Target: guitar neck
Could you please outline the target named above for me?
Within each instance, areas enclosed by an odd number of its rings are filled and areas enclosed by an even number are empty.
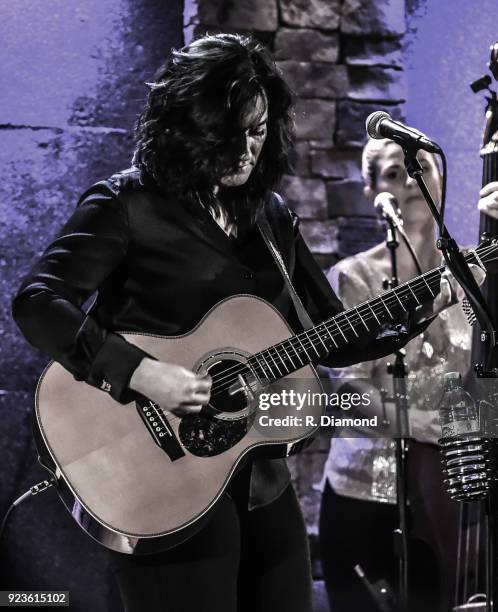
[[[382,328],[384,324],[399,320],[410,311],[434,299],[439,292],[441,276],[446,267],[442,265],[350,309],[339,313],[333,317],[301,333],[251,356],[249,362],[260,379],[275,381],[309,364],[317,363],[335,350],[340,350],[349,345],[357,342]],[[468,263],[483,263],[483,258],[496,250],[496,246],[484,246],[464,256]]]

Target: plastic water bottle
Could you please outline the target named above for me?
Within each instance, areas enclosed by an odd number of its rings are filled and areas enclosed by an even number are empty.
[[[444,391],[439,406],[439,414],[442,431],[442,437],[439,441],[440,453],[445,489],[453,500],[468,502],[487,498],[489,489],[491,468],[490,461],[489,440],[483,437],[480,427],[479,411],[471,395],[462,388],[462,379],[460,374],[456,372],[445,373],[444,382]]]
[[[462,388],[462,376],[457,372],[449,372],[444,375],[444,391],[438,409],[443,438],[447,438],[474,433],[479,431],[479,412],[471,395]]]

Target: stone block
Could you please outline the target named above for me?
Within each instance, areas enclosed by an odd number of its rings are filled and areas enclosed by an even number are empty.
[[[290,154],[290,158],[293,174],[302,177],[308,177],[310,173],[309,148],[309,142],[304,140],[302,141],[296,141]]]
[[[361,180],[361,149],[357,148],[350,148],[346,149],[312,150],[310,155],[311,167],[311,172],[324,178],[340,179],[349,178],[357,181]]]
[[[403,60],[400,40],[396,39],[372,39],[354,36],[356,37],[346,37],[344,55],[346,64],[353,66],[381,66],[403,68]]]
[[[336,142],[338,146],[363,146],[367,138],[365,127],[365,122],[368,116],[373,112],[379,110],[383,110],[389,113],[395,120],[403,120],[403,109],[399,106],[391,106],[383,104],[376,104],[362,103],[350,101],[339,101],[337,111],[337,121],[338,127],[336,133]]]
[[[327,198],[325,186],[323,181],[318,179],[312,179],[295,176],[285,175],[282,180],[281,185],[281,192],[288,206],[292,210],[303,219],[325,219],[327,214]]]
[[[340,17],[340,0],[279,0],[281,17],[284,24],[296,27],[315,27],[324,30],[333,30],[338,28]]]
[[[296,135],[298,139],[311,139],[332,137],[335,131],[336,121],[336,103],[331,101],[312,99],[299,99],[295,106],[295,115]]]
[[[276,31],[278,24],[278,13],[276,0],[239,0],[236,2],[227,2],[223,0],[198,0],[198,16],[200,21],[205,25],[219,26],[237,29],[263,31]]]
[[[338,252],[341,257],[349,256],[366,250],[385,240],[385,230],[384,225],[377,217],[344,217],[337,219],[338,229]]]
[[[329,98],[333,99],[338,98],[345,97],[349,88],[348,76],[346,67],[341,65],[334,65],[322,62],[300,62],[289,60],[277,62],[290,87],[300,96],[306,98]]]
[[[406,90],[404,76],[404,72],[395,69],[379,67],[349,67],[349,74],[350,88],[348,92],[348,97],[354,100],[363,101],[402,102],[406,100]]]
[[[406,31],[405,14],[405,4],[404,0],[364,0],[344,0],[342,7],[341,30],[344,34],[367,35],[394,36],[402,35]]]
[[[353,216],[357,215],[364,216],[371,216],[376,214],[371,203],[367,201],[363,194],[363,182],[347,179],[339,181],[328,181],[326,187],[327,191],[328,209],[329,217],[348,216]]]
[[[328,255],[336,253],[338,249],[338,234],[337,225],[334,220],[319,221],[302,219],[300,226],[301,233],[310,250],[315,254],[324,255]]]
[[[274,49],[275,58],[279,60],[291,59],[301,61],[315,61],[336,63],[338,59],[338,34],[334,33],[327,34],[316,30],[308,29],[298,29],[282,28],[277,31],[275,40]]]

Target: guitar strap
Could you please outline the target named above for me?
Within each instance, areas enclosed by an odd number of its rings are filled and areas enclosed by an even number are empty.
[[[304,330],[309,329],[315,325],[312,321],[296,291],[292,283],[288,272],[282,257],[276,245],[274,234],[267,217],[264,212],[259,218],[257,224],[264,240],[270,251],[281,273],[292,300],[300,322]]]

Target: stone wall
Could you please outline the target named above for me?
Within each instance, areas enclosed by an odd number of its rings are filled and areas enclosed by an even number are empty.
[[[382,240],[383,232],[376,219],[371,205],[364,198],[360,170],[361,148],[365,140],[365,118],[375,110],[384,109],[396,118],[401,118],[405,92],[403,73],[402,42],[405,31],[405,0],[241,0],[237,2],[226,0],[198,0],[189,4],[189,35],[217,31],[252,33],[272,50],[279,66],[296,95],[295,118],[297,138],[293,154],[293,173],[284,177],[281,190],[288,204],[301,217],[301,230],[309,246],[324,269],[342,257],[365,249]],[[291,461],[294,477],[310,532],[316,533],[319,496],[313,485],[320,477],[329,442],[322,438],[306,451]]]

